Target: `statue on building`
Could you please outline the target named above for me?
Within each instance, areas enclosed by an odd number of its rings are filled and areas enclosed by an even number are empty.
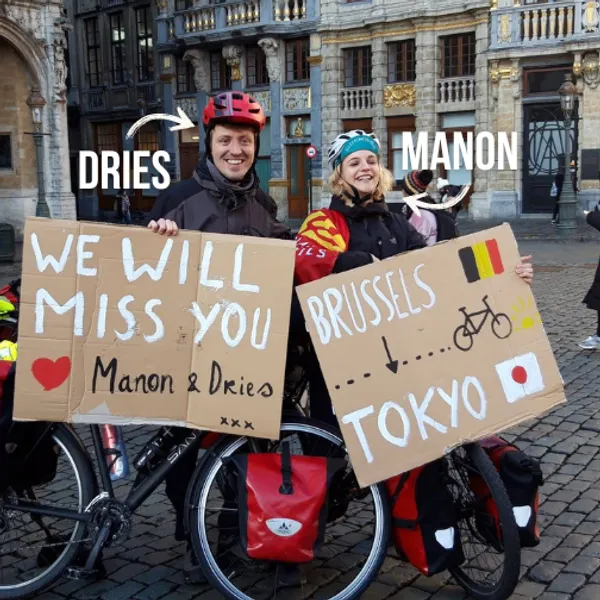
[[[242,49],[240,46],[232,45],[228,45],[223,47],[222,54],[231,69],[231,77],[233,81],[238,81],[242,79],[240,68],[240,62],[242,53]]]
[[[66,65],[65,54],[67,47],[67,41],[64,32],[53,42],[54,52],[55,78],[54,92],[57,101],[65,101],[65,95],[67,90],[66,81],[68,69]]]
[[[266,57],[268,75],[271,82],[276,82],[280,80],[280,69],[281,71],[279,56],[278,57],[279,44],[278,40],[271,38],[264,38],[258,41],[258,44],[262,49]]]
[[[210,92],[210,65],[208,53],[197,49],[193,49],[185,52],[183,57],[183,61],[189,61],[192,65],[194,69],[194,81],[197,91]]]

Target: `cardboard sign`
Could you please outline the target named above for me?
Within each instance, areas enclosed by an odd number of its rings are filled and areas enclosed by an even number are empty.
[[[501,431],[565,401],[562,379],[548,341],[529,285],[516,275],[515,268],[521,259],[510,226],[505,225],[416,251],[300,286],[298,290],[306,320],[359,482],[365,487],[436,459],[456,446]]]
[[[24,234],[22,292],[15,408],[15,418],[86,423],[140,423],[185,425],[202,429],[278,439],[293,277],[294,242],[183,231],[176,237],[159,236],[144,228],[28,218]]]

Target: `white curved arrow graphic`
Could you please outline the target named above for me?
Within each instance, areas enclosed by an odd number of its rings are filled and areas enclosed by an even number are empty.
[[[196,126],[189,118],[183,110],[179,106],[177,109],[179,116],[160,113],[155,113],[144,116],[134,123],[128,131],[126,135],[126,139],[131,139],[139,129],[148,122],[152,120],[169,120],[178,123],[169,129],[172,131],[181,130],[195,127]]]
[[[469,183],[468,185],[463,185],[458,195],[443,203],[437,204],[433,204],[425,202],[422,202],[418,199],[426,197],[430,194],[426,192],[410,196],[404,197],[399,201],[407,204],[418,217],[421,213],[419,207],[429,210],[445,210],[461,202],[466,195],[470,187]]]

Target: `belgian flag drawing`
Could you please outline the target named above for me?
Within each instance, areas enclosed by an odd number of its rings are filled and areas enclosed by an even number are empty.
[[[467,281],[471,283],[497,275],[504,272],[504,267],[496,239],[491,239],[460,249],[458,252]]]

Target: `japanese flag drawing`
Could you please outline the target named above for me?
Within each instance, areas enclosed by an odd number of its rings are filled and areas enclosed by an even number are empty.
[[[509,403],[514,403],[525,397],[540,392],[545,388],[538,361],[534,353],[531,352],[526,354],[520,355],[498,364],[495,367],[503,388],[506,398]]]

